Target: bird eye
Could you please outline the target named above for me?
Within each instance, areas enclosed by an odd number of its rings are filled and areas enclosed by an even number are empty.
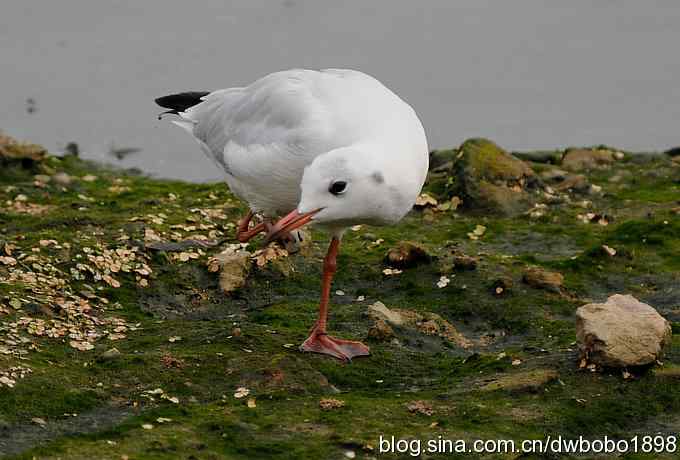
[[[329,187],[329,192],[334,195],[339,195],[345,192],[346,191],[347,183],[346,181],[336,181],[331,183]]]

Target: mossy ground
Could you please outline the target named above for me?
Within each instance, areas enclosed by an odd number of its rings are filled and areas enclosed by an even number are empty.
[[[648,370],[625,380],[620,373],[578,370],[573,311],[587,301],[599,301],[614,293],[630,293],[658,308],[678,329],[680,320],[680,219],[676,210],[680,196],[680,170],[664,158],[641,163],[629,159],[589,174],[590,181],[603,187],[603,193],[590,197],[592,210],[611,216],[609,226],[581,222],[577,216],[588,211],[575,203],[554,206],[542,217],[499,218],[446,211],[432,215],[414,210],[399,226],[349,231],[344,238],[334,288],[346,294],[333,296],[330,327],[337,336],[364,340],[370,325],[366,306],[378,299],[390,307],[438,313],[470,338],[492,337],[487,343],[466,351],[429,336],[407,336],[399,342],[370,342],[372,356],[346,364],[322,356],[301,354],[297,349],[315,319],[321,264],[328,238],[316,231],[309,253],[290,257],[294,270],[285,273],[270,266],[252,272],[245,287],[228,297],[219,291],[216,275],[206,271],[206,256],[180,263],[162,252],[148,252],[153,273],[146,288],[137,285],[133,275],[120,275],[121,287],[100,286],[96,293],[117,306],[114,315],[141,326],[118,342],[97,341],[92,351],[77,351],[65,339],[35,338],[39,350],[20,357],[0,354],[0,370],[21,364],[33,370],[13,388],[0,387],[0,453],[8,458],[131,459],[184,458],[209,459],[225,458],[340,459],[350,450],[358,458],[413,458],[406,454],[380,454],[379,436],[413,439],[543,439],[549,435],[628,438],[638,434],[677,434],[680,423],[680,376],[670,371],[680,364],[677,338],[664,363],[664,373]],[[0,211],[1,239],[29,252],[43,240],[70,242],[73,251],[98,243],[115,249],[122,233],[140,239],[145,227],[131,218],[164,212],[168,218],[153,227],[157,232],[198,220],[191,208],[225,206],[227,221],[234,221],[246,210],[222,184],[196,184],[152,179],[107,169],[68,157],[47,159],[48,167],[74,176],[97,175],[93,182],[78,180],[65,187],[35,187],[32,171],[16,166],[0,170],[0,203],[24,194],[29,202],[52,206],[40,216]],[[385,251],[401,240],[420,241],[436,260],[391,277],[382,274]],[[566,290],[560,294],[532,288],[521,283],[523,270],[530,264],[563,273]],[[542,369],[556,370],[560,378],[524,388],[485,390],[488,382]],[[437,289],[441,266],[452,249],[481,258],[477,270],[455,272],[448,287]],[[520,458],[517,454],[423,454],[421,458]],[[0,297],[5,304],[26,291],[22,285],[0,283]],[[157,398],[151,402],[142,392],[157,388],[179,399],[179,404]],[[413,400],[425,400],[435,412],[429,416],[406,409]],[[513,279],[513,287],[499,296],[493,292],[493,282],[500,277]],[[322,411],[318,400],[330,397],[346,402],[343,408]],[[478,241],[467,236],[479,223],[488,229]],[[656,454],[627,454],[626,459],[675,458]],[[67,273],[76,261],[61,258],[57,266]],[[105,360],[101,354],[114,345],[121,355]],[[238,386],[250,389],[248,398],[234,398]],[[630,170],[624,181],[609,182],[613,175]],[[0,315],[5,324],[19,317],[20,312]],[[221,223],[227,242],[234,242],[230,228]],[[617,249],[616,258],[601,250],[603,244]],[[117,184],[127,188],[114,194],[109,187]],[[553,458],[535,454],[521,458]],[[76,287],[93,281],[72,281]],[[43,418],[45,427],[30,421]],[[256,408],[245,404],[254,397]]]

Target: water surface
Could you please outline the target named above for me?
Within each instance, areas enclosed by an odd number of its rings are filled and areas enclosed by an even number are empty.
[[[53,2],[36,0],[3,0],[0,18],[0,130],[60,150],[68,141],[78,142],[86,157],[117,162],[106,153],[112,148],[137,147],[143,150],[121,162],[160,176],[197,180],[218,179],[221,174],[184,132],[166,122],[158,122],[153,98],[173,91],[213,89],[242,85],[272,71],[296,67],[316,68],[339,67],[359,69],[376,76],[415,107],[425,125],[431,147],[453,146],[470,136],[488,136],[509,149],[534,149],[605,143],[633,150],[663,149],[680,144],[680,26],[680,2],[598,1],[439,1],[417,2],[401,0],[358,2],[284,0],[211,1],[191,2],[175,0],[113,1],[62,0]],[[35,100],[35,111],[28,113],[28,98]]]

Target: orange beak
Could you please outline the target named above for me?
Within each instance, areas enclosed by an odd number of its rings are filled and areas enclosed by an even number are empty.
[[[313,216],[324,208],[320,208],[306,213],[298,213],[297,208],[278,221],[271,227],[265,238],[265,244],[277,239],[281,236],[303,226],[312,220]]]

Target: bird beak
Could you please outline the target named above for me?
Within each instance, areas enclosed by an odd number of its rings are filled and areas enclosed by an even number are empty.
[[[303,226],[312,220],[314,215],[324,208],[320,208],[306,213],[299,213],[297,209],[294,210],[284,217],[275,223],[265,237],[265,244],[267,244],[283,235]]]

